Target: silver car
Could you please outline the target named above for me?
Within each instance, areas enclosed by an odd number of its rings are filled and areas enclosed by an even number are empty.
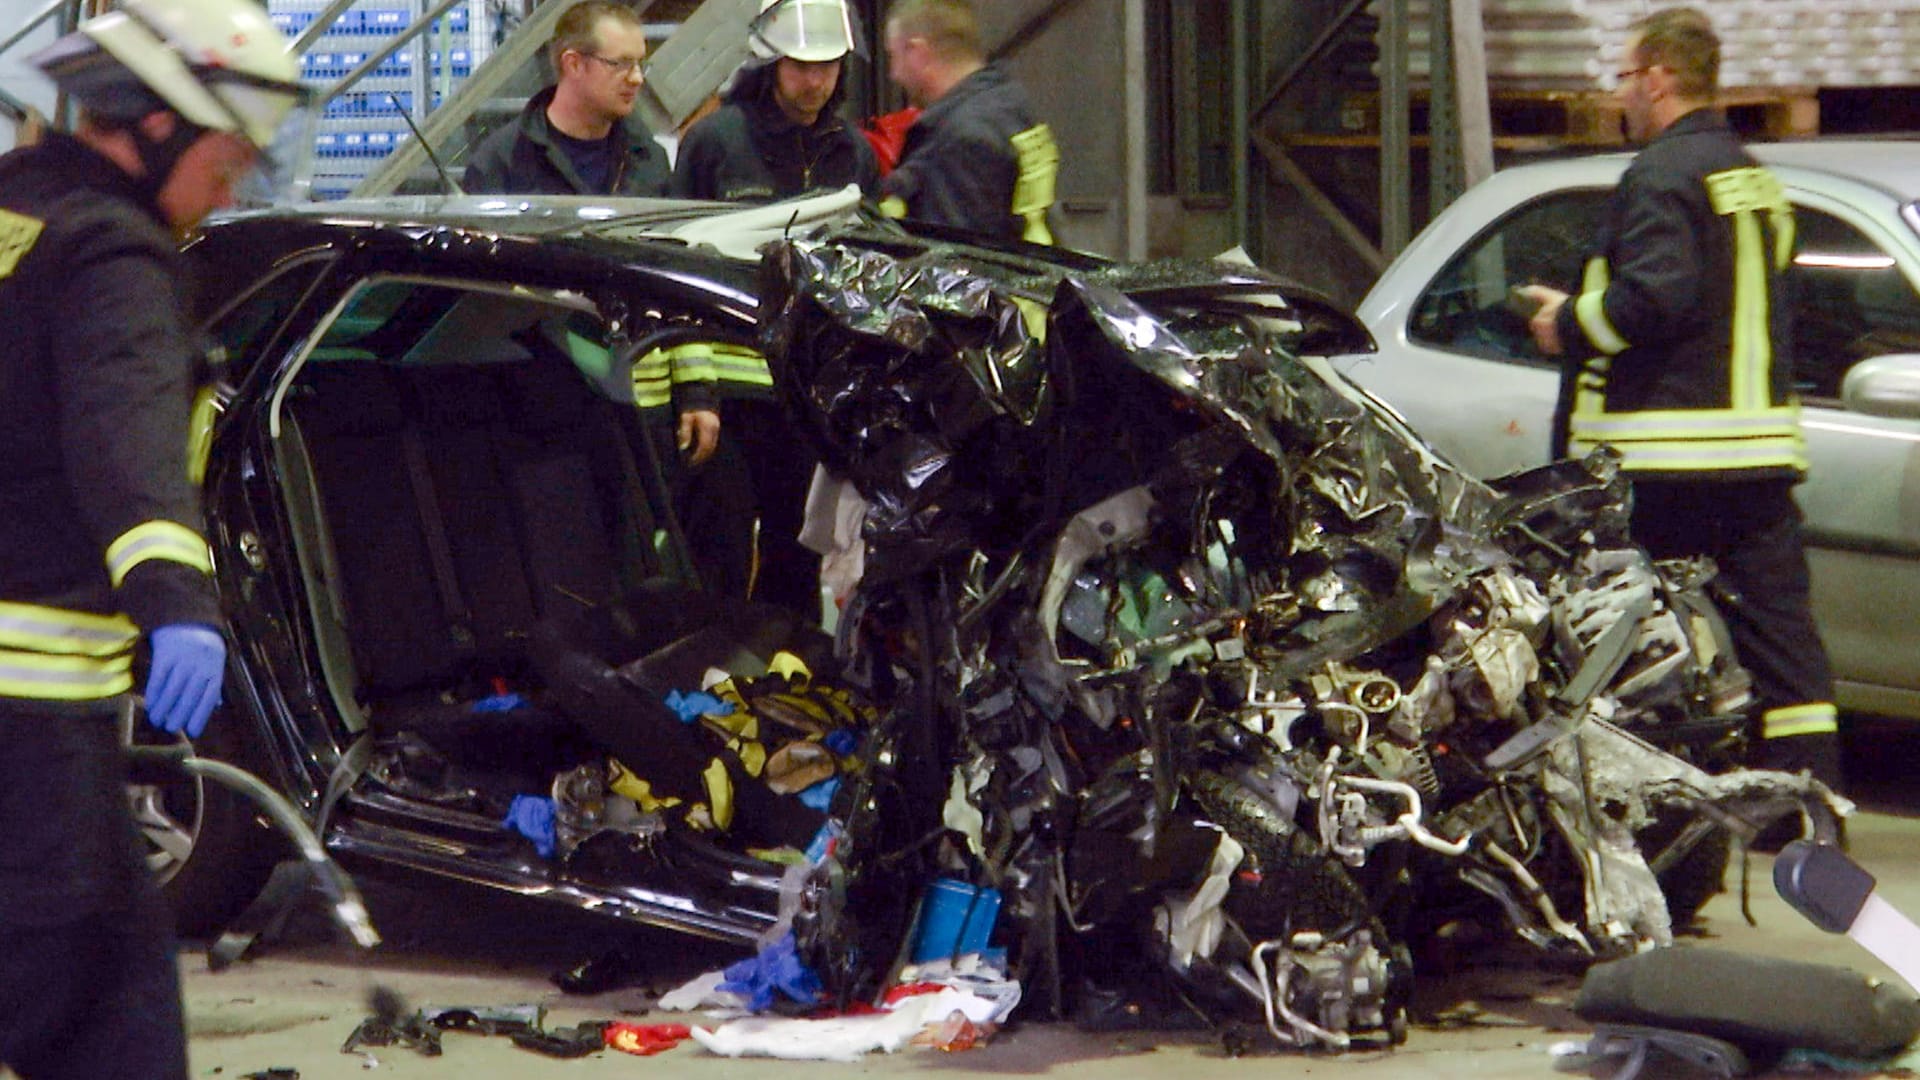
[[[1797,213],[1799,245],[1793,280],[1796,362],[1812,471],[1796,492],[1806,518],[1816,617],[1833,661],[1843,709],[1920,718],[1920,452],[1920,204],[1920,141],[1815,142],[1756,145],[1750,149],[1782,179]],[[1465,469],[1487,478],[1545,462],[1559,369],[1532,347],[1524,318],[1508,305],[1509,287],[1537,282],[1574,292],[1604,200],[1631,158],[1617,154],[1510,167],[1472,189],[1428,226],[1377,281],[1358,313],[1379,343],[1378,354],[1339,359],[1340,370],[1399,410],[1413,427]]]

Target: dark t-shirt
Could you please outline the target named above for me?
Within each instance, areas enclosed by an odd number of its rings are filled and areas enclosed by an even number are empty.
[[[582,140],[573,138],[555,128],[550,131],[553,142],[564,152],[583,181],[594,191],[607,191],[611,186],[611,172],[613,163],[610,143],[606,139]]]

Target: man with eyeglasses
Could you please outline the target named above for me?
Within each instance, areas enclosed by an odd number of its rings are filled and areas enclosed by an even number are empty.
[[[516,120],[489,135],[472,151],[461,185],[469,193],[655,196],[665,195],[671,178],[668,157],[632,111],[644,80],[642,65],[648,50],[644,25],[632,8],[607,0],[583,0],[562,14],[546,49],[557,81],[534,96]]]
[[[1719,568],[1715,588],[1742,664],[1752,673],[1760,713],[1754,765],[1808,772],[1835,788],[1841,781],[1837,718],[1827,657],[1810,614],[1809,576],[1791,487],[1805,477],[1807,461],[1795,393],[1785,276],[1793,256],[1795,219],[1779,181],[1748,154],[1715,104],[1720,44],[1705,14],[1689,8],[1668,8],[1639,19],[1616,88],[1630,138],[1646,142],[1606,204],[1600,237],[1577,296],[1534,285],[1522,289],[1538,306],[1529,326],[1539,349],[1566,362],[1558,431],[1566,450],[1579,455],[1605,444],[1616,449],[1633,488],[1631,534],[1657,559],[1710,556]]]

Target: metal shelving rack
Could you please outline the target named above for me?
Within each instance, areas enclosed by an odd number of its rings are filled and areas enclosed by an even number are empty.
[[[301,170],[308,198],[323,200],[345,197],[387,156],[412,137],[403,112],[418,123],[463,83],[492,50],[494,16],[485,0],[455,0],[429,6],[428,0],[269,0],[269,14],[284,32],[298,40],[303,79],[323,91],[320,114],[311,120],[310,168]],[[424,32],[402,41],[408,30],[434,15]]]

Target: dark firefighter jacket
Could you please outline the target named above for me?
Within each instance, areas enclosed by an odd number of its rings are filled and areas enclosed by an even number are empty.
[[[665,196],[670,179],[664,151],[634,118],[614,128],[607,138],[618,144],[612,193],[588,191],[564,149],[554,143],[546,112],[555,92],[551,85],[534,96],[515,121],[493,132],[473,151],[461,186],[470,193],[583,195],[610,194],[644,197]],[[636,402],[665,420],[675,412],[716,409],[713,366],[700,356],[655,351],[635,363]]]
[[[1052,243],[1046,214],[1053,203],[1060,157],[1049,128],[1036,118],[1024,91],[995,66],[987,65],[954,86],[922,113],[908,132],[900,163],[882,182],[884,213],[970,229],[1003,239]]]
[[[0,626],[0,697],[85,703],[131,689],[130,656],[137,632],[181,621],[220,625],[198,496],[188,478],[188,428],[196,362],[187,325],[184,269],[161,215],[114,165],[70,137],[54,135],[41,145],[0,157],[0,323],[5,333],[0,381]]]
[[[1797,477],[1805,472],[1806,456],[1792,384],[1791,332],[1783,284],[1794,246],[1794,218],[1779,181],[1745,151],[1717,110],[1701,109],[1677,120],[1635,157],[1605,207],[1600,245],[1588,263],[1580,292],[1563,307],[1557,328],[1573,362],[1567,450],[1577,455],[1605,443],[1621,451],[1623,467],[1633,473],[1702,478]]]
[[[468,193],[655,196],[666,195],[670,179],[667,155],[637,118],[629,117],[625,124],[616,124],[607,137],[614,146],[612,181],[608,190],[589,190],[563,149],[554,142],[546,111],[555,94],[552,85],[534,95],[516,120],[489,134],[472,152],[460,185]]]
[[[846,88],[844,76],[815,123],[807,127],[792,121],[774,100],[777,61],[745,66],[740,70],[721,107],[691,128],[680,143],[671,189],[675,196],[709,200],[763,202],[798,195],[809,190],[842,188],[851,183],[870,193],[876,189],[878,177],[876,160],[867,141],[836,113]]]

